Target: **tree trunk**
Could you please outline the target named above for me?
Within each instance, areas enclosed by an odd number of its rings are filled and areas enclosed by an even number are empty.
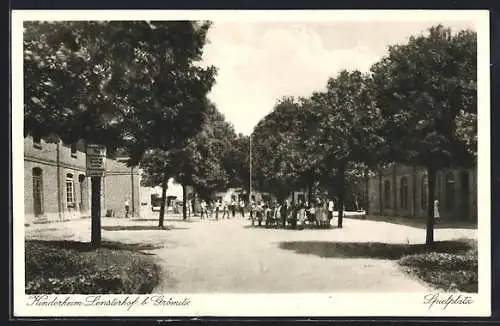
[[[313,198],[314,184],[311,180],[311,178],[308,182],[308,201],[310,204],[313,200]]]
[[[187,200],[186,196],[187,190],[185,185],[183,184],[182,184],[183,202],[183,220],[186,220],[187,218]]]
[[[435,186],[436,180],[437,169],[433,167],[427,167],[428,189],[428,214],[427,218],[426,239],[426,245],[432,245],[434,241],[434,226],[435,222],[434,213]]]
[[[93,249],[101,247],[101,177],[91,177],[91,230],[91,245]]]
[[[164,225],[165,206],[166,204],[166,194],[168,186],[168,178],[165,173],[165,175],[162,184],[162,190],[160,206],[159,219],[159,227],[163,227]]]
[[[340,167],[338,171],[339,175],[339,193],[338,191],[339,197],[338,195],[339,200],[338,219],[338,227],[341,228],[343,227],[343,219],[344,207],[345,187],[345,167],[344,165]]]
[[[368,168],[365,167],[364,172],[364,189],[365,193],[364,194],[363,207],[365,211],[365,214],[368,215],[369,213],[369,185]]]

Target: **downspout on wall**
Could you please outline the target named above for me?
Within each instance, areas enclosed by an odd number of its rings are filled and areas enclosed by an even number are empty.
[[[131,194],[132,216],[134,216],[135,212],[135,201],[134,176],[134,171],[132,166],[131,169]]]
[[[58,141],[56,147],[56,163],[57,183],[57,194],[58,210],[58,214],[59,220],[62,220],[62,205],[61,186],[60,165],[60,141]]]

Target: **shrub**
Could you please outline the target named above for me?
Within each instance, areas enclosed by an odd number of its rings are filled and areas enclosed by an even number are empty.
[[[457,290],[465,292],[478,292],[478,255],[477,248],[452,254],[432,252],[407,256],[400,259],[399,264],[405,268],[408,272],[413,274],[432,286],[447,291],[453,291]]]
[[[134,251],[101,248],[97,250],[81,251],[55,247],[48,244],[27,241],[26,246],[26,282],[25,289],[27,294],[67,294],[112,294],[135,293],[142,294],[151,292],[158,282],[159,276],[159,268],[150,257]]]
[[[412,255],[403,257],[400,261],[400,265],[426,269],[437,269],[445,271],[464,270],[473,270],[478,268],[477,251],[471,250],[461,254],[439,253],[433,252],[429,253]]]

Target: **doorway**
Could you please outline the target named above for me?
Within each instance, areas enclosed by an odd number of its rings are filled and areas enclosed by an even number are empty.
[[[87,194],[86,179],[85,175],[81,174],[78,176],[79,186],[80,197],[79,208],[80,212],[82,213],[87,210]]]
[[[32,172],[33,186],[33,208],[35,217],[39,217],[39,216],[43,215],[43,184],[42,169],[40,168],[33,168]]]

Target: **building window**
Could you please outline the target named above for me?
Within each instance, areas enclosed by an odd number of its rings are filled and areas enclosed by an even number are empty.
[[[77,148],[76,143],[72,143],[74,144],[71,144],[71,157],[76,158],[77,158]]]
[[[390,192],[391,188],[390,183],[389,181],[385,181],[384,184],[384,207],[387,208],[391,208],[391,196]]]
[[[453,209],[455,204],[455,183],[456,185],[455,177],[453,173],[449,173],[446,177],[446,184],[445,203],[446,209],[449,210]]]
[[[403,209],[407,209],[408,207],[408,185],[407,178],[403,177],[400,181],[400,207]]]
[[[421,189],[420,187],[421,193],[421,207],[424,211],[425,210],[429,207],[427,207],[428,199],[428,186],[427,177],[425,174],[421,179]]]
[[[75,204],[74,187],[73,175],[71,174],[67,174],[66,181],[66,200],[68,208],[74,208]]]
[[[37,149],[42,149],[41,141],[41,137],[35,136],[37,137],[33,137],[33,147]]]
[[[42,169],[37,167],[32,169],[33,192],[33,204],[34,214],[35,216],[39,216],[43,214],[43,182]]]

